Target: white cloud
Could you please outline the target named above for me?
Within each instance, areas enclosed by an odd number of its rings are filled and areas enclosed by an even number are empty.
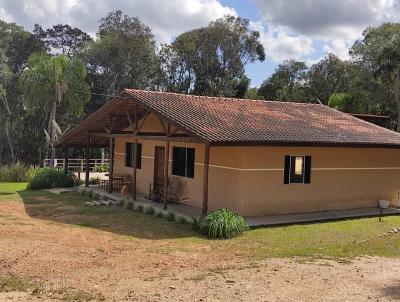
[[[146,24],[152,28],[158,42],[163,43],[169,42],[172,38],[180,33],[197,27],[206,25],[211,21],[228,14],[237,15],[236,11],[232,8],[223,5],[217,0],[180,0],[168,1],[146,0],[34,0],[0,0],[0,16],[3,20],[12,21],[22,25],[28,30],[32,29],[35,22],[46,28],[56,24],[65,23],[75,26],[93,35],[97,30],[99,19],[105,16],[108,12],[119,9],[128,15],[138,17]]]
[[[383,22],[396,21],[400,15],[400,0],[338,0],[334,1],[326,0],[299,0],[293,1],[271,0],[253,0],[259,8],[262,14],[263,20],[274,26],[283,26],[294,32],[316,38],[323,39],[327,38],[334,39],[353,39],[359,36],[364,27],[377,25]]]
[[[356,39],[360,38],[364,29],[369,26],[377,26],[384,22],[398,22],[400,15],[400,0],[298,0],[294,1],[272,0],[252,0],[258,7],[261,13],[261,21],[267,28],[279,28],[282,33],[291,33],[289,38],[285,35],[276,35],[276,41],[270,38],[268,42],[275,42],[276,44],[291,45],[297,50],[298,54],[310,54],[310,40],[314,42],[318,41],[323,43],[322,52],[327,53],[332,52],[344,59],[348,58],[348,49]],[[306,44],[302,47],[298,45],[293,45],[297,42]],[[292,54],[296,55],[296,51]]]
[[[260,22],[256,23],[251,22],[252,27],[260,32],[260,40],[264,47],[266,52],[266,56],[275,62],[278,62],[289,59],[296,59],[300,60],[305,58],[304,57],[311,54],[315,51],[313,47],[313,42],[311,38],[301,35],[293,35],[289,33],[283,28],[274,28],[270,27],[266,31]]]

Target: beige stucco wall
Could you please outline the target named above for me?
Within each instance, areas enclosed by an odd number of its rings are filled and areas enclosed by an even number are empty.
[[[292,147],[269,147],[251,146],[247,147],[211,147],[210,152],[209,187],[209,210],[228,207],[246,216],[255,216],[272,214],[295,213],[369,207],[376,207],[379,199],[393,199],[400,189],[400,150],[391,149],[367,148]],[[191,143],[171,142],[169,174],[171,174],[172,150],[173,146],[183,146],[195,148],[195,174],[193,179],[189,178],[185,179],[189,194],[188,204],[199,207],[202,205],[204,145]],[[284,162],[284,155],[312,155],[311,184],[283,184]],[[137,191],[147,195],[149,186],[153,181],[155,145],[166,146],[164,141],[138,140],[142,145],[142,168],[137,171]],[[132,169],[125,167],[125,143],[134,141],[126,138],[117,138],[115,150],[115,174],[132,174]],[[156,115],[150,115],[144,124],[141,131],[156,132],[164,131]]]
[[[400,150],[371,148],[347,148],[307,147],[301,148],[279,147],[245,147],[239,148],[244,157],[243,162],[247,169],[258,169],[242,171],[241,178],[246,185],[242,194],[245,196],[241,205],[241,212],[245,215],[256,215],[290,213],[371,207],[377,207],[379,199],[392,199],[397,196],[397,192],[400,188]],[[283,168],[285,155],[312,155],[311,184],[283,184]]]

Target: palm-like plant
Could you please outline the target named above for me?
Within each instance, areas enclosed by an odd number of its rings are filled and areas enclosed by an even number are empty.
[[[45,53],[35,53],[29,58],[26,68],[20,78],[20,85],[23,92],[26,105],[29,110],[42,110],[47,116],[49,113],[48,127],[47,131],[45,130],[47,140],[51,148],[51,159],[54,160],[55,156],[55,150],[54,146],[57,141],[57,137],[63,133],[57,123],[56,118],[57,107],[62,104],[77,116],[83,115],[85,104],[90,100],[90,89],[86,81],[87,71],[85,65],[80,61],[73,58],[69,58],[65,55],[51,56]]]

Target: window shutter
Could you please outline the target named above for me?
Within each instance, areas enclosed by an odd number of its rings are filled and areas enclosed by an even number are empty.
[[[290,156],[288,155],[285,156],[284,167],[284,184],[289,184],[290,167]]]
[[[311,156],[305,156],[305,169],[304,182],[305,184],[309,184],[310,183],[311,173]]]

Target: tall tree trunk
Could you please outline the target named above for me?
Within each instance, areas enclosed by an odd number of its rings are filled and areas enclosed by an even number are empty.
[[[52,104],[51,115],[51,135],[50,133],[51,141],[51,159],[52,165],[54,165],[55,155],[55,149],[54,145],[56,140],[56,129],[53,124],[53,120],[55,123],[56,115],[56,111],[57,103],[55,100]]]
[[[397,124],[397,132],[400,132],[400,75],[398,71],[395,75],[394,84],[394,99],[397,106],[398,113]]]
[[[7,117],[6,120],[5,130],[8,143],[10,151],[11,160],[14,165],[15,162],[15,155],[12,140],[10,134],[10,123],[11,125],[10,117]]]
[[[51,135],[52,127],[52,112],[50,111],[48,119],[47,133],[50,135]],[[48,159],[49,157],[50,145],[48,141],[46,139],[45,148],[45,159]]]

